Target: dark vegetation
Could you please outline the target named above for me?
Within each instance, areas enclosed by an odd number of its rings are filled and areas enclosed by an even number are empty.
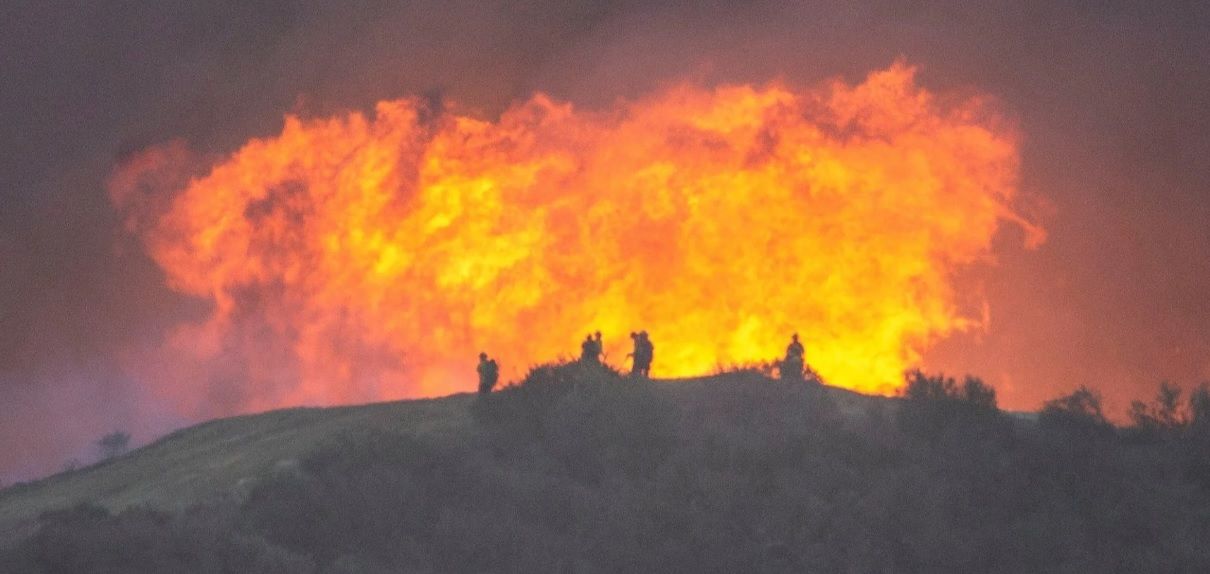
[[[115,431],[105,435],[100,439],[96,443],[100,453],[100,458],[102,461],[118,457],[126,453],[129,447],[131,437],[128,433],[121,431]]]
[[[1083,388],[1047,403],[1035,420],[998,411],[994,390],[977,379],[956,380],[913,372],[899,401],[866,400],[815,384],[778,382],[757,371],[734,371],[715,379],[671,385],[628,379],[606,368],[570,364],[536,367],[522,383],[475,402],[472,432],[423,440],[408,435],[375,433],[340,437],[314,455],[261,481],[244,496],[173,513],[131,509],[116,515],[90,505],[46,514],[39,530],[0,556],[3,572],[666,572],[1210,572],[1210,392],[1202,387],[1185,400],[1174,386],[1162,386],[1156,400],[1131,407],[1132,425],[1118,429],[1106,421],[1098,394]]]

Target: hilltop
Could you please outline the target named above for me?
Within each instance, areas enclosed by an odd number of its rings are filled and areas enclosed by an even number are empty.
[[[1210,565],[1210,551],[1201,547],[1210,530],[1205,440],[1140,437],[1071,417],[1051,427],[995,410],[994,395],[933,394],[904,399],[865,396],[836,388],[771,380],[752,371],[667,382],[629,381],[608,370],[565,365],[539,367],[521,384],[484,399],[471,395],[323,409],[292,409],[212,421],[181,431],[107,463],[0,492],[0,570],[34,572],[111,572],[686,571],[1162,571]]]
[[[294,408],[213,420],[176,431],[144,447],[102,463],[0,491],[0,532],[10,531],[28,523],[43,512],[87,502],[117,512],[134,506],[175,512],[206,501],[240,496],[261,478],[295,467],[300,460],[325,448],[338,438],[376,432],[400,434],[424,440],[466,440],[474,431],[471,409],[477,397],[471,392],[444,397],[325,408]],[[674,399],[689,400],[709,386],[751,383],[756,376],[750,373],[734,373],[655,382],[661,393]],[[884,408],[885,399],[827,386],[823,392],[834,397],[854,417]]]

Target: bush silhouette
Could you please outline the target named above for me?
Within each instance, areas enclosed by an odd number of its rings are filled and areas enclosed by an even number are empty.
[[[240,535],[232,527],[230,509],[197,508],[178,514],[138,509],[131,509],[115,516],[97,506],[81,505],[71,508],[42,515],[40,529],[14,552],[0,555],[0,571],[51,574],[83,572],[106,574],[133,572],[159,573],[190,572],[240,572],[274,574],[310,573],[316,570],[311,560],[265,543],[262,539]]]
[[[1191,393],[1188,402],[1188,422],[1191,433],[1195,436],[1210,439],[1210,385],[1202,384]]]
[[[1071,393],[1046,402],[1039,413],[1039,424],[1045,428],[1061,432],[1087,436],[1104,436],[1113,434],[1113,428],[1103,413],[1101,395],[1085,386],[1081,386]]]
[[[97,445],[100,451],[102,461],[118,457],[126,453],[129,447],[131,437],[128,433],[121,431],[116,431],[107,434],[97,441]]]
[[[502,433],[520,439],[540,438],[548,433],[549,415],[558,403],[567,395],[574,392],[591,392],[604,385],[632,385],[637,383],[633,380],[628,380],[618,371],[607,365],[578,362],[559,362],[532,367],[519,384],[507,386],[497,392],[482,397],[475,403],[472,413],[479,422]]]
[[[1181,389],[1170,383],[1162,382],[1156,396],[1150,404],[1137,400],[1133,401],[1128,414],[1132,422],[1134,434],[1148,438],[1172,438],[1182,433],[1189,422],[1189,417],[1181,399]]]
[[[960,386],[954,379],[942,375],[928,376],[918,370],[907,374],[906,383],[901,393],[902,402],[899,414],[900,425],[909,433],[934,439],[956,428],[968,433],[976,427],[986,427],[997,422],[999,416],[994,389],[978,378],[967,376]]]

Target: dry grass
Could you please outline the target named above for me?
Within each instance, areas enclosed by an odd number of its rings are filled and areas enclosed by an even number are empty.
[[[115,511],[135,505],[168,510],[181,509],[209,499],[236,494],[250,482],[296,460],[344,433],[377,429],[415,435],[455,435],[470,423],[468,407],[474,396],[462,394],[439,399],[404,401],[335,408],[297,408],[216,420],[178,431],[121,457],[94,466],[60,474],[29,484],[16,486],[0,492],[0,533],[19,532],[41,513],[87,501]]]

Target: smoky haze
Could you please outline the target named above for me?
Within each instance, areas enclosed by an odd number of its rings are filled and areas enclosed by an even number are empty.
[[[105,195],[105,182],[114,165],[137,151],[175,139],[211,155],[229,153],[248,139],[279,132],[284,112],[313,116],[370,108],[376,100],[412,95],[451,100],[488,117],[539,90],[585,107],[602,106],[686,78],[701,82],[764,82],[774,78],[805,85],[838,75],[854,81],[902,56],[920,67],[920,83],[942,93],[990,93],[1023,133],[1021,176],[1031,214],[1050,231],[1044,247],[1023,251],[1018,229],[1005,228],[996,265],[959,280],[972,297],[986,296],[991,320],[987,330],[942,341],[925,358],[926,368],[980,374],[999,388],[1003,406],[1026,410],[1081,383],[1101,389],[1117,411],[1165,378],[1187,385],[1210,376],[1210,161],[1210,9],[1198,2],[1047,3],[879,2],[831,7],[788,2],[364,2],[131,2],[103,6],[82,2],[22,2],[0,9],[1,136],[6,145],[0,168],[0,481],[23,479],[56,470],[66,459],[90,457],[90,442],[119,427],[133,433],[137,442],[184,423],[127,378],[120,366],[123,355],[161,339],[172,325],[205,312],[199,303],[168,290],[162,274],[127,233]]]

